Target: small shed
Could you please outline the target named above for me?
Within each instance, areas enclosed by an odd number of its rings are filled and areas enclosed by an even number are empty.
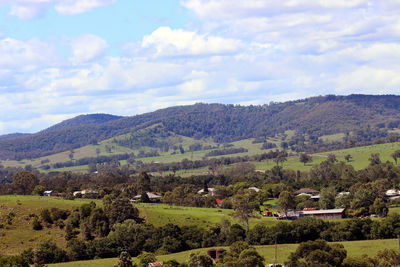
[[[53,191],[49,190],[51,191],[45,191],[43,192],[43,196],[53,196]]]
[[[158,201],[162,199],[162,196],[160,196],[156,194],[151,192],[148,192],[146,193],[150,200],[153,201]],[[141,199],[141,195],[137,195],[133,198],[136,200]]]

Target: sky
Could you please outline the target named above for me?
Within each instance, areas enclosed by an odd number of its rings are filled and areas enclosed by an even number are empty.
[[[64,120],[81,114],[102,113],[130,116],[171,106],[192,104],[200,102],[251,105],[265,104],[330,94],[345,95],[357,93],[364,94],[400,94],[400,0],[278,0],[47,0],[0,0],[0,134],[19,132],[33,133]]]

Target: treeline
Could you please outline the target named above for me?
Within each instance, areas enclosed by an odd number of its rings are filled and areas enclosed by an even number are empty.
[[[121,154],[106,156],[105,155],[96,157],[87,157],[79,159],[73,161],[54,163],[50,165],[47,164],[43,166],[43,169],[58,168],[87,165],[92,164],[97,164],[116,161],[132,159],[136,158],[134,153],[124,153],[126,154]]]
[[[145,170],[149,172],[161,172],[182,170],[193,169],[210,166],[229,165],[237,163],[247,162],[252,161],[260,161],[272,159],[276,159],[281,152],[282,151],[277,150],[273,151],[270,151],[266,153],[250,156],[224,157],[207,159],[206,157],[201,160],[194,160],[184,159],[180,162],[164,163],[147,163],[137,162],[137,169],[141,169]]]
[[[215,150],[211,151],[205,154],[206,157],[216,156],[225,155],[241,153],[248,152],[248,149],[242,148],[227,148],[229,149],[225,149]]]

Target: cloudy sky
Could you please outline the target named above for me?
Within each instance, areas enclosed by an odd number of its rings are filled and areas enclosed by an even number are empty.
[[[46,0],[0,0],[0,134],[16,132],[35,132],[68,118],[81,114],[96,113],[107,113],[119,115],[134,115],[170,106],[206,102],[210,103],[259,104],[303,98],[316,95],[361,93],[370,94],[400,94],[400,0],[278,0]]]

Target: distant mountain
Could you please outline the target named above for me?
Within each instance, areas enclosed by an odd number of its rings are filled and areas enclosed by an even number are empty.
[[[122,118],[124,117],[120,116],[119,116],[107,114],[89,114],[85,115],[80,115],[76,117],[69,119],[57,124],[50,127],[40,132],[46,132],[57,131],[79,126],[85,126],[99,124],[105,123],[111,121]]]
[[[27,133],[11,133],[13,134],[0,135],[0,141],[3,140],[7,140],[16,139],[22,137],[28,136],[31,134]]]
[[[0,140],[0,158],[19,158],[43,156],[83,146],[126,133],[132,133],[156,124],[164,131],[195,138],[202,138],[211,137],[217,142],[228,142],[253,137],[267,137],[290,130],[294,130],[299,134],[308,134],[316,136],[354,131],[367,128],[377,128],[381,129],[396,128],[400,126],[400,96],[390,95],[373,96],[369,95],[361,95],[339,96],[330,95],[309,98],[302,100],[290,101],[282,103],[272,103],[268,105],[254,106],[227,105],[217,104],[200,104],[171,107],[153,112],[130,117],[121,117],[103,114],[84,115],[68,120],[35,134],[12,140]]]

